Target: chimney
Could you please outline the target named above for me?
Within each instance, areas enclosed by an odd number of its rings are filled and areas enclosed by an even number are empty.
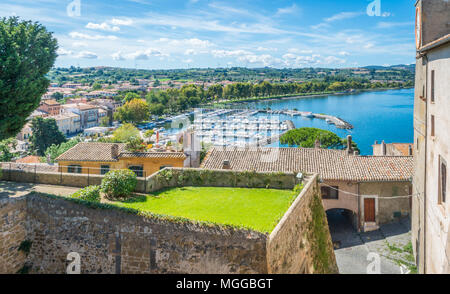
[[[117,157],[118,159],[119,153],[119,145],[117,144],[115,144],[111,146],[111,154],[112,158],[116,159]]]
[[[378,141],[376,139],[374,145],[378,145]]]
[[[413,149],[412,145],[409,145],[409,149],[408,152],[409,156],[412,156],[413,154]]]
[[[347,137],[347,150],[348,154],[352,154],[353,153],[352,144],[352,137],[353,136],[349,135]]]
[[[381,144],[382,146],[381,145],[382,151],[382,156],[386,156],[387,152],[387,147],[385,141],[383,140]]]
[[[229,160],[224,160],[223,163],[223,169],[230,170],[231,168],[231,166]]]
[[[319,139],[316,139],[315,144],[315,148],[318,149],[321,147],[321,143]]]

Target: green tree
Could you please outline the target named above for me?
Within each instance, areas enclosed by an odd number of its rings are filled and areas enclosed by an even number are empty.
[[[100,126],[105,127],[109,127],[110,125],[110,120],[109,116],[105,116],[101,118],[100,121]]]
[[[56,158],[73,147],[78,144],[82,140],[79,138],[75,138],[63,143],[59,145],[54,144],[47,148],[45,152],[45,158],[42,159],[44,162],[48,160],[46,159],[49,158],[51,163],[54,163]]]
[[[15,153],[11,152],[11,150],[16,148],[17,144],[17,140],[14,138],[10,138],[0,141],[0,162],[10,162],[16,155]]]
[[[123,106],[118,108],[114,116],[116,120],[123,122],[137,124],[148,119],[150,114],[149,109],[148,103],[144,100],[140,99],[134,99],[128,102]]]
[[[347,144],[347,139],[343,139],[334,133],[330,131],[314,128],[298,128],[300,129],[291,130],[286,133],[280,137],[280,142],[283,144],[287,144],[290,146],[296,146],[304,148],[312,148],[315,146],[316,140],[319,140],[321,148],[328,149],[336,149],[341,150],[346,148]],[[360,151],[356,143],[357,142],[352,141],[352,146],[355,151]]]
[[[39,117],[35,117],[37,118],[33,118],[31,125],[32,135],[30,139],[31,144],[33,149],[35,150],[39,156],[43,156],[47,148],[54,144],[58,145],[66,141],[66,139],[62,132],[59,130],[55,119],[52,118],[46,119]]]
[[[113,134],[112,141],[118,143],[125,143],[129,142],[133,139],[138,138],[140,138],[140,133],[139,131],[134,125],[130,124],[124,124],[113,132]]]
[[[129,102],[135,99],[141,99],[141,98],[137,93],[131,92],[127,92],[124,97],[123,100],[124,103]]]
[[[0,18],[0,95],[1,99],[0,108],[0,140],[16,136],[26,123],[29,116],[38,106],[42,95],[46,92],[49,85],[49,81],[45,76],[52,67],[57,56],[56,51],[58,47],[56,39],[48,32],[44,26],[30,21],[20,21],[18,17]]]
[[[102,85],[100,83],[96,82],[92,85],[92,90],[97,91],[95,90],[100,90],[102,89]]]

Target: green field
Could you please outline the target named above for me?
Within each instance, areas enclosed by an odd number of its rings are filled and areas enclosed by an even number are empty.
[[[113,203],[119,206],[136,209],[142,211],[147,211],[156,214],[180,217],[186,218],[191,220],[238,226],[239,227],[251,229],[265,233],[270,233],[275,227],[290,206],[297,195],[290,190],[258,189],[234,188],[191,187],[169,189],[146,196],[137,197],[124,201]]]

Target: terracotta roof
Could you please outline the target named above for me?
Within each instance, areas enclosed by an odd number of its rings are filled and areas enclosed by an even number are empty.
[[[121,158],[186,158],[185,154],[180,152],[141,152],[137,153],[129,152],[125,149],[126,144],[120,143],[103,143],[94,142],[90,143],[79,143],[58,157],[55,161],[86,161],[109,162],[117,162]],[[117,158],[112,157],[112,149],[113,145],[119,145],[119,154]]]
[[[16,160],[15,162],[18,163],[41,163],[40,158],[39,156],[27,156]]]
[[[223,169],[223,160],[229,160],[232,170],[245,170],[263,172],[298,172],[319,173],[324,180],[340,180],[362,182],[369,181],[410,181],[413,171],[413,158],[409,156],[384,156],[382,157],[349,155],[346,151],[321,149],[291,148],[275,148],[243,149],[229,148],[225,149],[213,148],[205,159],[201,167],[207,169]]]

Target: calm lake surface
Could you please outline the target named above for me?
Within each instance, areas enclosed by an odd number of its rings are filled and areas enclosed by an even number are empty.
[[[319,119],[311,119],[298,116],[293,117],[284,115],[280,117],[283,120],[292,120],[297,128],[304,127],[314,127],[329,130],[334,132],[343,138],[350,134],[357,143],[363,155],[372,155],[372,146],[377,139],[380,143],[383,139],[386,143],[413,143],[413,119],[414,89],[403,89],[401,90],[395,90],[368,92],[350,95],[334,95],[310,98],[296,98],[279,100],[245,103],[236,107],[240,108],[261,109],[269,108],[273,110],[294,109],[316,113],[322,113],[337,116],[345,120],[354,126],[354,130],[342,130]],[[270,146],[282,146],[278,143],[275,143]]]

